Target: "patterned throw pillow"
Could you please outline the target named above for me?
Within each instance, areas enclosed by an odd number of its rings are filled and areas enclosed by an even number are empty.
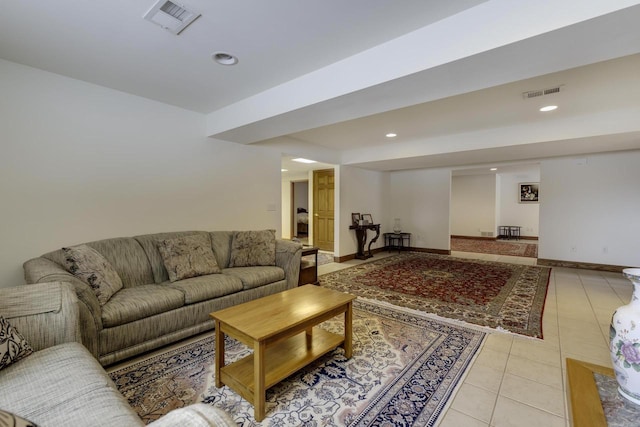
[[[264,230],[262,231],[238,231],[234,232],[230,257],[230,267],[259,266],[266,266],[275,265],[275,230]]]
[[[118,274],[109,262],[98,252],[92,248],[86,245],[73,246],[75,247],[64,248],[66,265],[68,270],[75,276],[79,278],[89,285],[94,291],[101,306],[107,303],[110,298],[118,291],[123,288],[123,284]]]
[[[37,427],[37,425],[25,419],[15,415],[11,413],[0,409],[0,426],[5,427]]]
[[[11,326],[9,322],[0,315],[0,370],[21,359],[31,354],[33,351],[31,347],[15,327]]]
[[[222,273],[220,269],[212,249],[211,241],[208,234],[193,235],[158,241],[158,249],[162,257],[171,282],[188,278],[210,274]]]

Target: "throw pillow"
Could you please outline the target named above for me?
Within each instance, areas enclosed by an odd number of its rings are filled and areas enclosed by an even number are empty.
[[[118,274],[109,262],[98,252],[92,248],[86,245],[80,245],[63,249],[68,270],[75,276],[81,279],[91,287],[96,295],[101,306],[107,303],[110,298],[118,291],[123,288],[123,284]]]
[[[33,351],[31,347],[23,336],[18,331],[15,327],[11,326],[9,322],[0,315],[0,370],[21,359],[31,354]]]
[[[275,259],[276,255],[275,246],[275,230],[264,230],[260,231],[235,231],[233,237],[230,258],[230,267],[259,266],[264,266],[275,265]]]
[[[212,249],[211,241],[208,234],[199,234],[158,241],[158,249],[162,257],[171,282],[179,280],[203,275],[220,273],[221,272]]]
[[[0,409],[0,426],[5,427],[37,427],[36,424],[21,417],[15,415],[11,413]]]

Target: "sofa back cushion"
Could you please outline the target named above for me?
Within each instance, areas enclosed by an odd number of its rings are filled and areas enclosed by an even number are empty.
[[[194,235],[186,236],[170,239],[157,240],[158,248],[171,282],[177,281],[193,277],[221,273],[221,269],[218,266],[217,261],[212,249],[210,238],[208,234],[198,234]]]
[[[212,243],[212,247],[217,259],[219,267],[224,269],[229,267],[231,248],[233,237],[234,231],[212,231],[210,235]]]
[[[33,350],[24,337],[19,333],[17,329],[10,324],[10,322],[0,315],[0,370],[21,359],[28,356],[33,353]]]
[[[164,264],[164,261],[158,249],[158,241],[177,238],[192,235],[206,235],[209,233],[202,231],[185,231],[183,232],[176,232],[158,233],[135,236],[133,237],[143,249],[150,265],[153,279],[147,283],[159,284],[168,281],[169,281],[169,276]]]
[[[94,292],[101,306],[102,306],[117,292],[124,287],[118,274],[108,261],[98,252],[94,249],[86,245],[79,245],[67,248],[62,248],[66,256],[66,267],[73,275],[79,278],[90,286]]]
[[[146,253],[140,245],[134,238],[126,237],[114,238],[85,243],[88,246],[94,249],[106,259],[116,271],[122,282],[124,288],[127,288],[152,283],[154,277],[152,269]],[[61,266],[66,269],[64,250],[61,249],[42,255],[43,257],[57,263]]]
[[[268,266],[273,266],[276,264],[275,235],[275,230],[262,230],[258,231],[235,231],[233,234],[230,257],[229,267]]]

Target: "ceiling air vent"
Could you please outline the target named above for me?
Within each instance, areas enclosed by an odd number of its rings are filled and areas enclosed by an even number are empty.
[[[169,31],[177,35],[196,19],[200,16],[200,13],[188,10],[182,5],[177,4],[167,0],[160,0],[144,15],[144,19],[156,24]]]
[[[560,85],[555,87],[544,89],[535,90],[529,91],[523,93],[523,98],[525,99],[529,99],[538,97],[548,95],[559,93],[564,85]]]

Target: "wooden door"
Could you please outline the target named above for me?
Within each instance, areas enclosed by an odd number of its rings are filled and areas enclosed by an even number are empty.
[[[313,174],[314,178],[313,191],[313,215],[314,245],[323,250],[334,252],[334,169],[328,169],[326,170],[316,170]]]

